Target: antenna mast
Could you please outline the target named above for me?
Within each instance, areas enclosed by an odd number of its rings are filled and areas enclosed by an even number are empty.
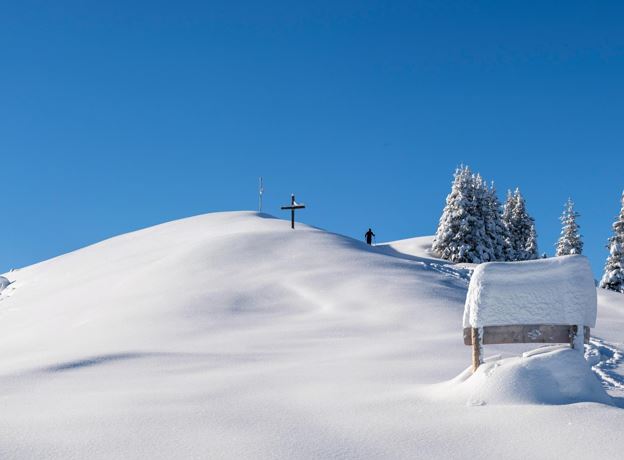
[[[263,184],[263,179],[261,176],[259,179],[259,201],[258,206],[259,212],[262,212],[262,200],[264,191]]]

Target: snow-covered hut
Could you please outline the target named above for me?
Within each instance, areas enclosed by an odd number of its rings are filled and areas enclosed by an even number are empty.
[[[494,262],[477,265],[471,278],[465,305],[463,322],[465,343],[472,346],[477,356],[472,355],[475,369],[480,364],[480,345],[491,343],[549,343],[570,342],[573,347],[582,349],[582,342],[589,339],[589,328],[595,327],[597,308],[597,296],[594,279],[588,259],[580,255],[560,257],[521,262]]]

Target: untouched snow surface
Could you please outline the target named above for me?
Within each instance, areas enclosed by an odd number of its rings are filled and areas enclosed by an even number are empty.
[[[523,324],[554,324],[596,326],[597,295],[591,267],[587,258],[580,255],[569,256],[510,263],[493,262],[481,264],[476,267],[471,278],[465,305],[463,327],[471,327]]]
[[[590,353],[597,381],[615,397],[606,404],[591,402],[552,405],[543,397],[513,399],[513,388],[530,381],[536,392],[545,391],[539,382],[511,362],[490,375],[502,377],[487,383],[487,365],[473,378],[460,377],[470,362],[470,348],[462,344],[462,313],[467,287],[465,276],[451,265],[416,254],[376,247],[300,224],[294,232],[287,222],[249,211],[197,216],[117,237],[72,253],[4,275],[13,283],[0,294],[0,459],[27,458],[92,459],[129,458],[548,458],[619,458],[624,451],[621,381],[619,351],[624,340],[624,295],[600,293],[598,322]],[[566,365],[553,354],[530,368],[547,376],[553,370],[547,359]],[[515,346],[488,346],[485,355],[519,353]],[[591,383],[591,376],[576,362],[569,373]],[[597,401],[581,391],[567,401]]]
[[[423,237],[416,237],[385,243],[380,243],[376,245],[377,248],[386,249],[390,249],[398,253],[405,255],[410,255],[418,257],[433,258],[435,257],[431,254],[431,248],[434,236],[425,236]],[[448,263],[442,259],[437,260]]]

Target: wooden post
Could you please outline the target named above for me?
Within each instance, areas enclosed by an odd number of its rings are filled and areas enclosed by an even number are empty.
[[[572,349],[578,349],[583,355],[584,353],[585,333],[585,329],[583,325],[578,325],[570,327],[570,345]]]
[[[482,362],[482,344],[481,340],[482,338],[478,328],[472,328],[471,332],[472,348],[472,370],[474,374]]]

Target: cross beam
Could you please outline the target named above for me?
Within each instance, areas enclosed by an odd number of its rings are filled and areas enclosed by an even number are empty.
[[[294,194],[292,194],[291,197],[291,205],[289,206],[282,206],[281,209],[284,210],[291,210],[291,228],[294,229],[295,227],[295,210],[298,209],[304,209],[306,205],[296,203]]]

